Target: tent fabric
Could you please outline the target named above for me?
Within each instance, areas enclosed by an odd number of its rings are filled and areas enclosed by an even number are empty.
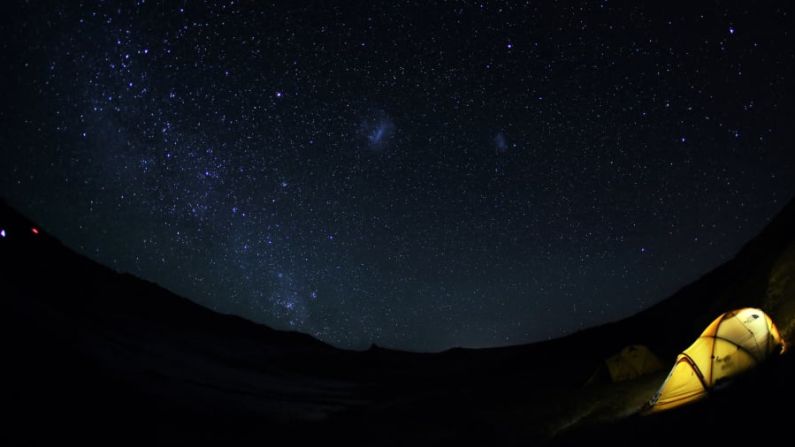
[[[619,353],[606,359],[605,361],[610,377],[613,382],[620,382],[634,379],[641,376],[661,370],[663,365],[659,358],[650,351],[646,346],[640,345],[630,345],[621,350]]]
[[[647,347],[643,345],[628,345],[617,353],[603,360],[585,383],[586,386],[599,383],[620,382],[632,380],[642,376],[662,370],[664,366],[657,356]]]
[[[667,378],[650,402],[649,412],[661,411],[699,400],[720,383],[752,368],[773,354],[781,352],[784,345],[777,328],[768,315],[759,309],[751,308],[745,308],[724,313],[714,320],[694,343],[678,356]]]

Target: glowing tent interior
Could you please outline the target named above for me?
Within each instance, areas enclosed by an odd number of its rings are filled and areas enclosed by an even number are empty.
[[[695,342],[678,356],[673,367],[665,381],[649,403],[648,413],[665,410],[696,401],[726,380],[754,367],[772,355],[782,352],[784,344],[776,327],[769,316],[759,309],[751,308],[744,308],[723,313],[709,325]]]

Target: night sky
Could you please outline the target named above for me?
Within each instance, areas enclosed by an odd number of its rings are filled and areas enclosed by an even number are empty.
[[[306,332],[334,345],[360,349],[371,344],[420,351],[515,344],[547,339],[632,314],[655,303],[727,259],[763,227],[795,193],[795,97],[795,26],[791,1],[764,8],[754,1],[727,6],[708,1],[640,6],[633,2],[335,2],[134,2],[55,2],[6,5],[2,20],[2,130],[0,134],[0,195],[74,249],[118,270],[143,277],[220,312],[236,314],[278,328]]]

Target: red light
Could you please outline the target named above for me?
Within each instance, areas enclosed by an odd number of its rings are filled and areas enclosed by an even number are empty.
[[[33,226],[31,230],[34,235],[38,235],[39,234],[39,230],[35,227],[34,228]]]

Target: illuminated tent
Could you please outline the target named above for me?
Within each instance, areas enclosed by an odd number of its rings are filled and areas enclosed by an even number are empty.
[[[778,331],[771,319],[763,311],[753,308],[745,308],[724,313],[711,323],[694,343],[678,356],[672,369],[667,378],[650,402],[649,412],[656,412],[672,408],[695,401],[703,397],[712,389],[726,380],[756,366],[774,353],[779,353],[783,348],[783,343]]]
[[[661,370],[663,365],[657,356],[653,354],[651,350],[643,345],[629,345],[624,348],[618,353],[610,357],[605,359],[603,364],[591,377],[587,383],[589,384],[607,380],[608,375],[611,382],[620,382],[630,380]]]
[[[646,346],[640,345],[631,345],[626,347],[619,353],[606,359],[605,361],[610,377],[613,382],[619,382],[633,379],[659,370],[663,368],[663,364]]]

